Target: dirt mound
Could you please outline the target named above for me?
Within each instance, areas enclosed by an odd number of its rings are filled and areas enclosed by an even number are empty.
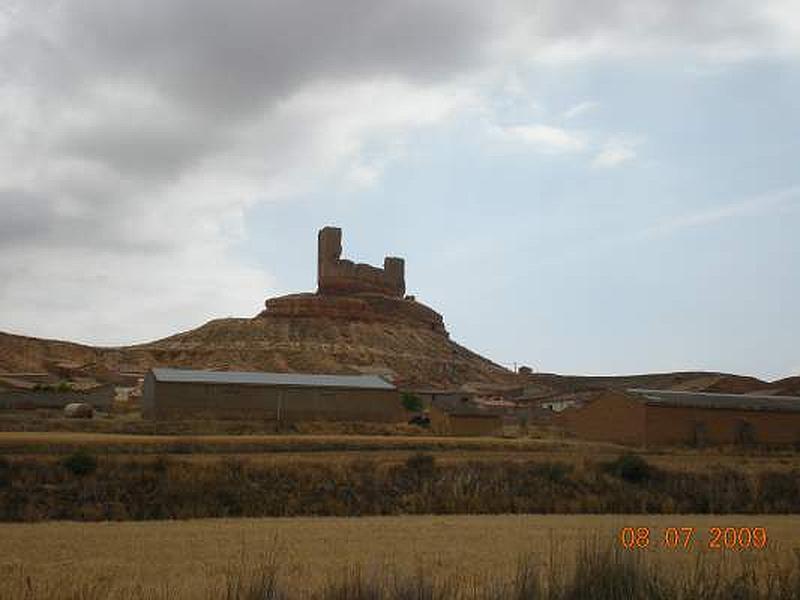
[[[774,395],[793,396],[800,396],[800,376],[791,376],[771,383],[768,388],[767,392]]]
[[[250,370],[333,373],[384,372],[402,383],[452,385],[472,381],[502,382],[513,376],[510,372],[450,340],[446,335],[436,331],[403,323],[375,322],[328,318],[274,316],[267,318],[216,320],[192,331],[126,350],[127,360],[138,365],[163,364],[232,370]]]
[[[768,385],[766,382],[753,377],[734,375],[721,375],[714,382],[700,390],[704,392],[741,394],[760,393],[764,392]]]
[[[800,385],[792,388],[791,383],[792,378],[771,384],[753,377],[713,372],[673,372],[649,374],[614,376],[576,376],[539,373],[530,375],[526,381],[526,394],[532,397],[565,396],[599,391],[612,388],[617,389],[637,388],[719,393],[735,393],[739,394],[758,393],[776,393],[771,390],[783,382],[788,382],[781,389],[794,389],[796,395],[800,390]]]
[[[8,373],[39,373],[55,371],[55,366],[60,363],[74,363],[79,365],[94,364],[102,354],[101,350],[87,346],[68,342],[16,335],[0,332],[0,371]]]
[[[267,317],[218,319],[193,330],[141,345],[116,348],[98,348],[63,342],[0,333],[0,372],[53,372],[54,365],[68,363],[83,372],[105,379],[117,371],[143,371],[155,366],[189,367],[207,369],[287,372],[348,373],[376,373],[391,376],[399,383],[450,386],[471,382],[503,383],[514,377],[509,371],[450,340],[447,333],[405,321],[378,321],[323,317],[274,315]]]

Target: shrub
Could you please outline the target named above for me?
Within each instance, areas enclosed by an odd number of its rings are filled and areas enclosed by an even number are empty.
[[[65,457],[61,462],[63,466],[74,475],[80,477],[92,474],[97,470],[97,459],[82,448]]]
[[[406,392],[404,392],[401,397],[401,401],[403,406],[407,411],[412,412],[418,412],[422,411],[423,407],[421,400],[416,395]]]
[[[625,453],[620,456],[614,461],[606,465],[609,472],[623,480],[630,483],[641,483],[651,479],[654,473],[652,467],[644,458],[639,455],[631,453]]]
[[[758,481],[759,498],[761,503],[762,511],[765,507],[782,512],[791,512],[793,509],[793,499],[800,497],[800,473],[796,472],[783,472],[769,471],[759,474]]]
[[[556,484],[561,483],[566,479],[568,474],[572,471],[572,467],[566,463],[556,462],[547,462],[534,466],[534,472],[551,482]]]
[[[8,460],[4,457],[0,455],[0,489],[1,489],[10,485],[11,477],[11,466]]]
[[[154,471],[160,475],[167,473],[172,462],[169,455],[160,455],[154,460],[153,465]]]

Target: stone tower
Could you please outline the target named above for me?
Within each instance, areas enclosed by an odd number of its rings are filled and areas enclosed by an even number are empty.
[[[383,269],[366,264],[357,263],[341,258],[342,250],[342,232],[340,228],[327,226],[318,232],[318,294],[329,295],[379,294],[392,297],[403,298],[405,293],[404,259],[395,257],[385,257]]]

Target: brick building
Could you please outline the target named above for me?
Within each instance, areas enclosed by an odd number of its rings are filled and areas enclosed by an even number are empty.
[[[438,434],[464,436],[488,436],[501,435],[503,431],[503,417],[501,413],[480,408],[470,401],[469,397],[462,394],[444,394],[435,395],[430,405],[429,414],[432,431]]]
[[[284,422],[311,421],[349,421],[404,422],[407,418],[397,390],[393,385],[376,375],[319,375],[276,373],[207,371],[157,368],[151,370],[145,377],[142,399],[142,413],[145,418],[166,419],[194,418],[274,420]]]
[[[800,398],[762,395],[721,394],[678,391],[632,389],[625,391],[610,390],[601,393],[582,408],[564,410],[559,417],[559,423],[576,436],[585,439],[642,446],[673,445],[708,445],[741,444],[788,445],[800,443]]]

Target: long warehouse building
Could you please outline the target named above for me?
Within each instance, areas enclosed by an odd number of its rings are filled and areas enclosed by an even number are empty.
[[[172,419],[255,419],[287,422],[310,421],[349,421],[400,422],[407,418],[396,386],[375,375],[333,375],[189,370],[166,368],[154,368],[145,376],[142,400],[142,417],[161,420]]]
[[[763,395],[729,394],[666,390],[630,389],[626,390],[611,390],[601,393],[584,407],[564,410],[559,416],[562,425],[579,438],[641,446],[678,445],[694,446],[747,444],[770,445],[800,445],[800,398]]]

